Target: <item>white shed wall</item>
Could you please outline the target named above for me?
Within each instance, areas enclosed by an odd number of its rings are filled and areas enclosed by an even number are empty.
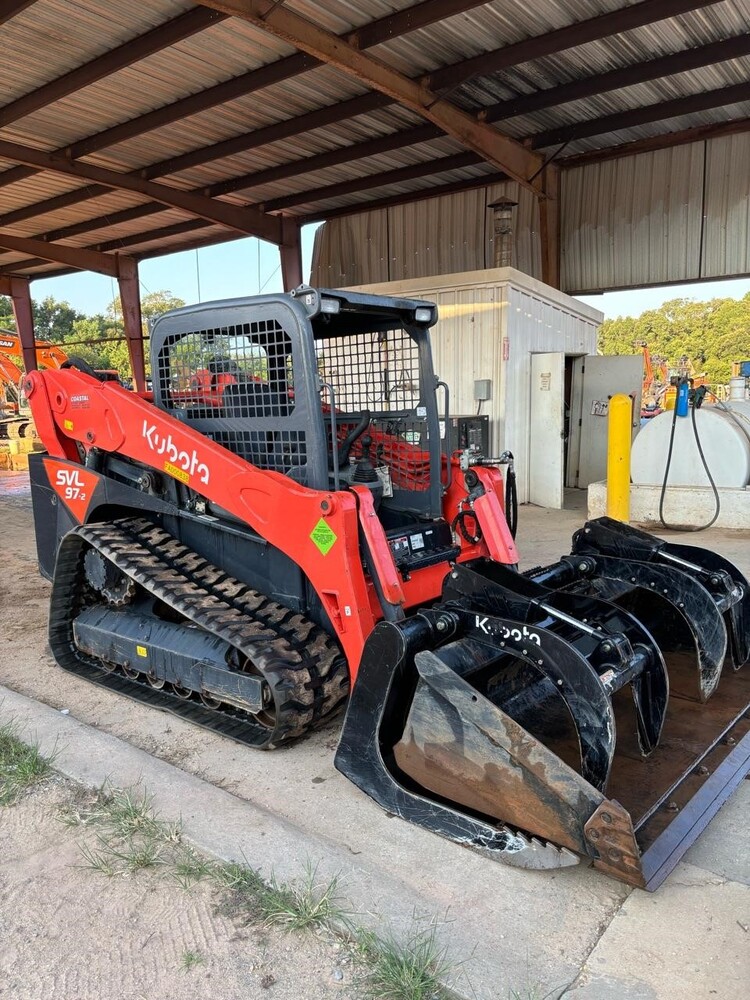
[[[603,319],[602,313],[514,269],[500,268],[360,286],[359,290],[424,299],[438,303],[439,319],[431,334],[435,371],[451,388],[451,413],[475,414],[474,379],[491,378],[493,399],[483,404],[482,412],[490,416],[492,451],[512,450],[516,459],[520,503],[528,500],[530,378],[532,353],[559,352],[570,355],[595,354],[597,330]]]

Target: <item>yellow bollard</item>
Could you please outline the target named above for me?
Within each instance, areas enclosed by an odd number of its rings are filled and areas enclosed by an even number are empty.
[[[609,400],[608,418],[607,489],[607,516],[628,524],[630,512],[630,461],[632,434],[632,399],[626,394],[616,394]]]

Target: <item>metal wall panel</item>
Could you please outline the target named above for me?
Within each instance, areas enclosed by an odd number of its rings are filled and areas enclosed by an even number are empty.
[[[705,221],[703,238],[702,277],[717,277],[750,273],[750,134],[745,133],[712,140],[707,145],[705,199]]]
[[[704,143],[693,144],[572,168],[562,174],[561,265],[561,286],[572,294],[643,285],[695,280],[699,277],[704,153]]]
[[[335,225],[328,223],[318,229],[315,234],[310,282],[313,286],[334,288],[374,281],[388,281],[387,210],[383,209],[345,217],[335,220]]]
[[[566,293],[576,294],[750,274],[750,134],[744,133],[572,168],[563,171],[561,189],[561,284]],[[385,279],[400,280],[493,266],[491,202],[503,194],[516,200],[514,266],[535,278],[541,275],[538,207],[532,194],[511,182],[393,208],[378,214],[383,224],[379,254],[372,253],[370,226],[356,221],[370,216],[351,216],[329,221],[319,232],[313,268],[313,284],[319,274],[339,271],[343,283],[366,283]],[[353,236],[363,224],[361,239]]]
[[[493,266],[493,211],[488,206],[501,196],[515,200],[513,266],[534,277],[541,277],[541,252],[538,204],[531,193],[513,181],[357,215],[346,216],[326,222],[316,233],[311,276],[311,284],[330,285],[331,278],[338,275],[338,284],[356,284],[387,280],[403,280],[441,274],[461,273]]]

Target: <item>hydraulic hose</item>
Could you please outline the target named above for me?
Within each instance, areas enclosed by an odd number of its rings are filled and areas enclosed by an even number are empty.
[[[715,503],[715,508],[713,516],[706,524],[697,526],[683,525],[672,525],[665,520],[663,512],[669,473],[671,465],[678,412],[677,407],[673,410],[673,415],[667,456],[659,504],[659,519],[664,528],[668,530],[687,532],[695,532],[705,530],[712,526],[719,517],[721,507],[719,494],[704,454],[697,426],[695,401],[693,400],[691,411],[691,419],[694,436],[703,467],[706,473],[714,495]]]
[[[481,529],[475,513],[471,508],[460,510],[451,523],[451,530],[454,532],[459,532],[467,543],[471,545],[477,544],[481,540],[482,536]],[[475,528],[474,534],[470,533],[465,523],[467,518],[471,518],[474,522]]]
[[[518,508],[516,475],[514,470],[513,453],[508,453],[510,461],[507,467],[506,475],[505,494],[505,512],[506,518],[511,535],[515,540],[518,523]]]

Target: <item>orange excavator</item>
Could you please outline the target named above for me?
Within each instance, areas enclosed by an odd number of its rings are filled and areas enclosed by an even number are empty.
[[[36,346],[37,364],[43,368],[61,369],[68,361],[68,356],[60,346],[51,342],[36,340]],[[16,333],[6,330],[0,330],[0,353],[4,356],[15,356],[22,357],[22,346],[20,338]]]
[[[647,342],[641,341],[634,345],[641,348],[644,366],[642,388],[642,401],[641,418],[649,418],[657,415],[663,411],[660,405],[660,398],[669,384],[669,380],[666,359],[652,356]]]
[[[22,344],[19,336],[11,331],[0,329],[0,438],[36,437],[31,411],[21,387],[23,372],[14,359],[22,358]],[[58,370],[72,366],[88,371],[102,381],[119,381],[117,372],[110,370],[94,370],[79,359],[68,355],[61,346],[52,342],[36,340],[37,365],[41,369],[51,369]]]

